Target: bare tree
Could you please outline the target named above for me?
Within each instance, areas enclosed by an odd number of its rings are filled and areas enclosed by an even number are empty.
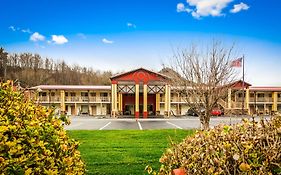
[[[211,115],[211,112],[214,107],[217,107],[219,100],[226,98],[227,94],[228,86],[236,80],[237,74],[231,66],[230,62],[235,58],[233,54],[233,47],[227,48],[223,47],[221,43],[217,42],[213,42],[210,48],[206,48],[205,52],[199,49],[194,45],[189,49],[180,49],[175,52],[170,67],[173,73],[169,75],[172,76],[171,81],[174,86],[175,90],[183,96],[184,96],[184,100],[188,103],[189,107],[193,109],[199,116],[202,129],[208,129]]]
[[[112,73],[107,71],[108,72],[102,72],[98,70],[95,70],[89,67],[82,67],[76,64],[72,66],[68,65],[65,61],[61,60],[60,61],[49,58],[42,58],[39,54],[25,53],[13,54],[5,52],[1,46],[0,49],[0,81],[9,79],[14,80],[18,80],[23,87],[34,86],[40,84],[62,84],[66,85],[71,84],[83,85],[102,84],[108,85],[111,83],[109,79]]]
[[[8,53],[4,51],[4,50],[1,46],[0,51],[0,64],[1,62],[0,67],[2,71],[3,69],[3,78],[5,82],[7,79],[7,65],[8,59],[7,61],[8,55]],[[0,75],[1,77],[1,73]]]

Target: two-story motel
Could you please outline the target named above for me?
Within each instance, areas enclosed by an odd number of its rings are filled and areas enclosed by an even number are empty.
[[[165,75],[142,68],[134,70],[116,75],[111,77],[111,86],[104,86],[94,85],[90,86],[76,85],[41,85],[31,88],[32,89],[37,91],[39,102],[45,106],[54,106],[58,111],[71,115],[106,115],[114,117],[120,115],[125,115],[145,118],[149,116],[154,116],[159,115],[168,116],[172,113],[176,115],[185,115],[190,106],[184,101],[183,95],[174,90],[172,84],[169,84],[169,77]],[[228,90],[228,98],[219,100],[219,105],[225,110],[237,111],[242,110],[242,104],[244,101],[244,108],[249,115],[256,114],[269,114],[281,111],[281,87],[254,87],[247,83],[244,83],[244,92],[243,94],[242,81],[237,81]]]

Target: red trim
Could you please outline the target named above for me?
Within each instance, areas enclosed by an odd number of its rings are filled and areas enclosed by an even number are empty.
[[[110,78],[111,80],[114,79],[124,76],[128,75],[126,74],[131,74],[135,72],[140,71],[148,72],[149,74],[153,74],[158,77],[161,77],[161,79],[169,79],[169,77],[163,74],[157,72],[151,71],[143,68],[139,68],[137,69],[136,69],[126,72],[115,75]]]
[[[239,89],[243,87],[243,81],[241,80],[239,80],[231,84],[232,89],[238,88]],[[244,87],[246,88],[250,86],[252,86],[252,85],[244,81]]]
[[[115,80],[112,80],[111,83],[113,84],[117,84],[119,82]]]
[[[265,87],[262,86],[258,87],[251,87],[249,88],[251,92],[252,91],[281,91],[281,87]]]
[[[147,118],[148,114],[147,111],[143,111],[143,118]]]
[[[134,70],[129,72],[117,75],[118,76],[111,77],[111,80],[112,82],[117,81],[133,81],[138,84],[140,82],[144,82],[146,84],[151,81],[163,81],[168,79],[168,78],[160,74],[149,71],[141,68],[141,69]]]
[[[139,117],[139,111],[135,111],[135,118],[138,119]]]

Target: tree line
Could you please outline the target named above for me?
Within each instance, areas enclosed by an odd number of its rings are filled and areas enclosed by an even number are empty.
[[[55,60],[51,58],[43,57],[38,54],[26,53],[7,53],[1,46],[0,51],[0,81],[13,80],[18,83],[23,87],[30,87],[43,84],[48,85],[55,85],[53,84],[62,85],[110,85],[110,76],[112,76],[112,71],[103,71],[95,70],[92,68],[87,67],[83,67],[77,64],[69,65],[63,60]]]

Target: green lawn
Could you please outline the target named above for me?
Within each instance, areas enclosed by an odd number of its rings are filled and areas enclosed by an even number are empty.
[[[68,131],[69,135],[76,140],[80,141],[80,145],[79,149],[83,159],[86,162],[87,174],[104,174],[108,175],[115,174],[123,174],[121,175],[130,174],[144,174],[144,169],[146,165],[150,165],[154,168],[159,168],[159,159],[167,147],[169,147],[170,141],[170,137],[175,142],[179,142],[188,135],[192,134],[195,131],[189,130],[146,130],[142,131],[138,130],[123,130],[101,131],[94,130],[92,131],[87,131],[75,130],[73,131]]]

